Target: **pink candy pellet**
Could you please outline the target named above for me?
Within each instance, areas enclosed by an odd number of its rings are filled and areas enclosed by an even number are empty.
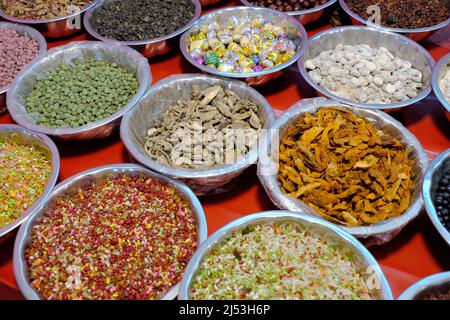
[[[9,85],[15,78],[20,71],[38,55],[39,51],[39,44],[37,40],[29,37],[20,35],[17,31],[9,29],[0,29],[0,88]]]
[[[195,60],[197,63],[202,65],[203,63],[204,65],[204,59],[202,57],[198,57],[196,58],[195,59]]]

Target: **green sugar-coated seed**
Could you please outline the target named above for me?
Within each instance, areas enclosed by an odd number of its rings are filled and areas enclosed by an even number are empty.
[[[53,128],[65,126],[78,127],[110,116],[125,106],[137,92],[139,84],[135,75],[114,63],[103,61],[89,60],[84,62],[78,62],[73,66],[61,65],[49,71],[46,77],[36,77],[36,83],[34,89],[26,98],[27,113],[38,113],[37,123],[42,126]]]

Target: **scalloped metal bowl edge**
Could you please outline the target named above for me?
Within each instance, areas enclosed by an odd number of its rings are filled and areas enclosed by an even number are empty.
[[[50,208],[55,200],[68,193],[69,193],[83,185],[88,184],[102,179],[106,177],[116,176],[120,174],[142,174],[170,184],[180,193],[191,206],[197,218],[197,230],[198,248],[207,239],[207,223],[201,203],[192,191],[185,185],[172,179],[149,170],[141,165],[133,164],[114,164],[93,168],[75,175],[65,180],[57,185],[45,202],[19,230],[14,246],[13,263],[15,279],[20,290],[26,299],[31,300],[41,300],[40,294],[31,287],[27,273],[27,264],[24,254],[24,250],[29,240],[32,227],[39,223],[39,218],[46,213],[46,210]],[[180,282],[171,288],[160,300],[169,300],[173,299],[177,296]]]
[[[307,45],[308,36],[306,31],[302,24],[296,19],[282,12],[261,7],[247,6],[239,6],[235,7],[230,7],[214,10],[200,17],[180,38],[180,49],[182,54],[192,65],[205,73],[221,77],[231,78],[244,81],[251,86],[260,86],[280,76],[287,68],[295,63],[301,56]],[[197,63],[187,50],[186,39],[194,27],[201,24],[206,20],[212,16],[219,15],[231,11],[235,11],[237,10],[243,10],[264,11],[284,17],[294,25],[301,36],[300,43],[297,53],[290,61],[272,68],[263,70],[258,72],[246,73],[222,72]]]
[[[152,83],[152,73],[147,59],[135,50],[126,46],[116,44],[97,41],[79,41],[51,49],[46,54],[39,57],[26,67],[16,78],[7,94],[7,107],[13,119],[20,125],[28,129],[52,136],[62,140],[86,140],[102,138],[109,136],[120,123],[121,117],[130,109],[136,105]],[[62,54],[66,50],[73,50],[78,47],[85,47],[87,51],[92,50],[97,46],[102,46],[109,47],[109,50],[121,50],[129,56],[133,56],[138,62],[137,67],[137,71],[144,67],[148,68],[147,73],[143,74],[143,79],[139,83],[139,89],[129,103],[117,112],[105,118],[77,128],[60,128],[54,129],[41,126],[37,124],[33,123],[21,116],[23,113],[16,109],[16,105],[15,98],[12,93],[24,82],[24,78],[28,77],[40,64],[45,59],[54,59],[54,55]]]
[[[213,248],[226,239],[233,231],[241,229],[248,225],[253,225],[263,223],[270,223],[276,221],[292,221],[310,227],[319,232],[321,237],[331,238],[335,241],[339,241],[339,246],[348,249],[358,257],[359,263],[364,264],[365,267],[371,266],[378,277],[380,287],[380,298],[390,300],[394,299],[388,282],[383,272],[375,259],[369,251],[356,239],[351,235],[331,223],[304,213],[296,213],[284,210],[282,211],[270,211],[253,214],[237,219],[218,230],[203,243],[191,259],[188,265],[181,283],[180,291],[178,297],[179,300],[190,300],[189,293],[190,287],[198,269],[203,260]]]
[[[110,0],[100,0],[97,5],[88,10],[84,15],[83,22],[87,32],[93,37],[100,41],[107,42],[116,43],[132,47],[142,53],[146,57],[150,58],[167,53],[171,49],[177,46],[177,43],[171,45],[167,42],[174,39],[192,27],[199,18],[201,14],[201,5],[199,0],[191,0],[195,7],[194,17],[190,20],[188,24],[177,30],[167,35],[152,39],[135,41],[121,41],[104,37],[95,30],[91,21],[94,11],[99,9],[103,4]]]
[[[450,53],[441,58],[434,68],[432,78],[432,87],[435,94],[441,104],[444,108],[447,119],[450,121],[450,101],[446,100],[440,87],[439,81],[445,76],[444,72],[446,67],[447,72],[450,71]]]
[[[416,41],[421,41],[427,38],[434,33],[444,28],[450,24],[450,16],[448,19],[436,25],[424,28],[412,29],[393,28],[387,27],[380,25],[371,24],[369,25],[375,28],[386,31],[404,34],[406,36]],[[365,20],[357,14],[351,10],[344,0],[339,0],[339,4],[344,11],[351,19],[353,24],[360,24],[364,25],[369,26],[368,20]],[[447,3],[450,3],[450,1],[447,0]]]
[[[297,20],[304,25],[315,21],[319,19],[325,12],[325,10],[335,4],[339,0],[330,0],[323,4],[313,8],[298,11],[284,12],[293,17]],[[257,5],[252,4],[247,0],[239,0],[243,5],[257,7]]]
[[[17,134],[36,141],[36,144],[46,148],[51,156],[52,168],[51,173],[43,192],[33,205],[26,210],[24,214],[13,222],[1,228],[0,229],[0,238],[2,238],[25,222],[28,218],[34,214],[47,199],[51,193],[58,179],[60,167],[60,157],[58,149],[54,142],[46,135],[31,131],[17,125],[3,124],[0,127],[0,135],[5,132],[17,133]]]
[[[439,176],[444,165],[450,168],[450,148],[438,155],[431,163],[427,169],[424,176],[422,188],[422,193],[424,201],[426,211],[428,215],[434,226],[445,242],[450,246],[450,232],[443,226],[438,217],[433,201],[432,194],[432,190],[438,181],[435,181],[441,176]]]
[[[275,120],[275,115],[272,108],[265,98],[257,91],[251,87],[240,81],[233,79],[220,78],[207,75],[197,74],[184,74],[178,75],[170,76],[158,82],[145,94],[137,105],[126,113],[123,117],[120,130],[121,138],[126,148],[135,159],[144,166],[162,174],[168,175],[174,179],[180,179],[190,186],[198,195],[209,194],[206,190],[215,186],[219,187],[224,185],[239,175],[249,166],[257,162],[258,154],[258,147],[256,144],[246,155],[246,156],[234,164],[221,166],[214,168],[194,170],[180,169],[167,166],[160,164],[149,158],[133,140],[131,131],[134,114],[138,112],[142,105],[153,95],[157,94],[159,90],[182,83],[209,83],[238,88],[246,92],[256,100],[260,101],[260,107],[265,118],[264,128],[269,128]],[[218,188],[211,188],[214,190]]]
[[[397,109],[407,107],[424,99],[432,92],[432,75],[435,64],[434,60],[430,53],[417,43],[409,38],[402,35],[370,27],[360,26],[344,26],[330,29],[318,33],[311,38],[309,40],[302,57],[298,60],[298,67],[302,76],[311,87],[316,90],[319,94],[342,103],[356,107],[368,109],[397,110]],[[427,66],[429,69],[429,78],[427,82],[416,97],[411,99],[391,104],[367,104],[337,96],[331,93],[326,89],[318,85],[310,76],[304,64],[306,59],[310,57],[305,57],[305,56],[310,48],[320,39],[326,37],[334,37],[339,38],[341,34],[348,31],[378,33],[396,40],[400,40],[409,44],[410,48],[414,48],[427,62]]]
[[[404,291],[396,300],[414,300],[415,297],[424,291],[430,288],[444,284],[450,284],[450,272],[444,272],[440,273],[437,273],[422,279],[415,283]]]
[[[320,101],[316,103],[312,102],[299,105],[295,104],[276,120],[265,140],[261,145],[260,150],[260,160],[262,152],[266,154],[270,144],[276,138],[273,133],[274,129],[282,129],[294,120],[306,112],[312,112],[319,108],[325,108],[335,106],[343,107],[364,118],[369,119],[373,122],[375,119],[383,124],[383,129],[388,123],[397,132],[397,139],[401,134],[403,143],[409,146],[417,161],[415,169],[420,174],[414,187],[414,191],[416,196],[414,200],[412,199],[408,208],[402,215],[369,226],[353,227],[347,227],[335,224],[356,238],[366,238],[373,240],[371,244],[383,244],[391,240],[401,229],[418,216],[423,206],[422,193],[422,184],[425,171],[428,166],[428,159],[424,150],[417,138],[410,132],[398,121],[384,112],[378,110],[362,109],[347,105],[331,100],[319,97]],[[281,191],[276,175],[271,174],[266,176],[260,174],[261,170],[261,164],[259,161],[258,166],[258,176],[263,186],[273,203],[281,210],[301,211],[325,220],[311,208],[301,201],[290,197]],[[273,159],[264,159],[273,165]]]

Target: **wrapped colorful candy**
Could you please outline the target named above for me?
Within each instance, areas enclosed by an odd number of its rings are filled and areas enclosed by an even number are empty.
[[[296,44],[290,39],[286,30],[283,26],[274,24],[261,18],[256,18],[244,23],[236,21],[238,20],[231,18],[220,25],[218,22],[206,23],[193,30],[187,38],[187,49],[196,62],[216,70],[224,72],[247,73],[258,72],[290,61],[295,55],[298,49]]]

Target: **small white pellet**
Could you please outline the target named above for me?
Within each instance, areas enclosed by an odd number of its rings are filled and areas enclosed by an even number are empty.
[[[450,67],[443,79],[442,78],[439,84],[445,99],[450,103]]]
[[[338,44],[335,49],[322,51],[316,58],[305,60],[305,66],[309,71],[310,76],[317,84],[338,96],[364,103],[389,104],[416,97],[423,86],[423,76],[421,72],[413,67],[411,62],[394,56],[389,50],[383,47],[374,48],[366,44],[358,45],[350,45]],[[442,91],[448,92],[446,98],[450,101],[450,71],[445,80],[441,80]]]

